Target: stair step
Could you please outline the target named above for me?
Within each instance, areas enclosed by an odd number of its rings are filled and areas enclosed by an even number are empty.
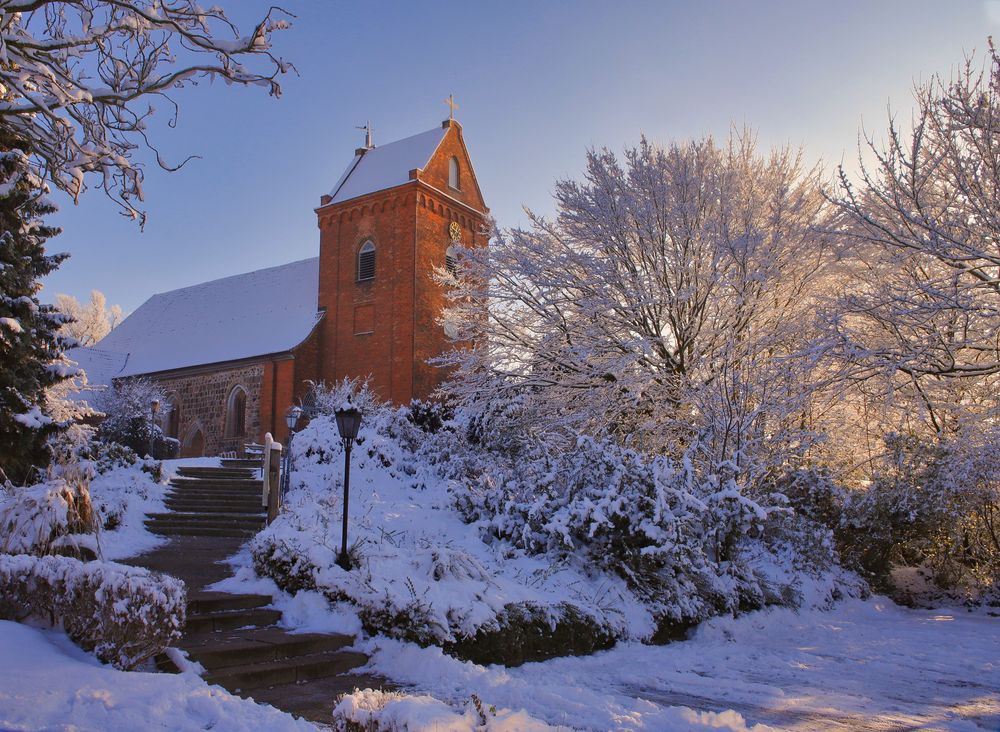
[[[238,528],[221,528],[202,526],[191,526],[169,525],[161,526],[155,525],[147,527],[151,533],[162,536],[205,536],[239,538],[249,538],[254,536],[257,532],[253,530]]]
[[[237,468],[256,470],[260,469],[262,465],[262,460],[259,458],[224,458],[222,461],[222,467],[230,469]]]
[[[204,490],[188,488],[179,489],[175,488],[165,494],[168,497],[215,500],[246,500],[255,499],[259,500],[263,493],[262,489],[259,485],[256,489],[222,490]]]
[[[280,684],[295,683],[337,675],[367,663],[368,657],[364,654],[351,651],[333,651],[279,660],[242,667],[229,667],[207,674],[205,678],[208,683],[221,685],[231,691],[255,688],[264,688]]]
[[[353,643],[353,637],[336,634],[290,634],[277,628],[264,628],[256,630],[225,634],[215,633],[200,637],[208,639],[201,643],[191,644],[186,637],[181,645],[191,658],[211,670],[242,667],[332,652],[348,647]],[[217,638],[224,634],[226,638]]]
[[[179,467],[176,473],[176,476],[202,478],[252,478],[255,471],[248,468],[209,468],[187,467]]]
[[[225,490],[258,489],[262,486],[262,480],[245,480],[221,481],[211,481],[180,479],[171,479],[169,484],[176,488],[192,488],[200,490],[221,489]]]
[[[240,502],[221,502],[190,500],[168,500],[164,502],[166,507],[172,511],[188,513],[239,513],[251,515],[265,512],[259,500]]]
[[[272,596],[257,594],[239,594],[209,591],[191,592],[187,598],[187,614],[198,616],[221,611],[258,608],[270,605],[273,600]]]
[[[250,529],[263,527],[265,521],[264,517],[251,514],[241,514],[237,515],[229,514],[195,513],[173,513],[169,514],[155,514],[144,521],[146,526],[212,526],[220,528],[246,528]]]
[[[221,611],[204,614],[198,614],[188,615],[186,624],[185,633],[197,634],[233,630],[250,626],[261,627],[272,625],[281,619],[281,612],[276,610],[257,607]]]

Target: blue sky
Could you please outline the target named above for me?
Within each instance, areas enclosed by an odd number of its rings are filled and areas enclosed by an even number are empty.
[[[554,180],[579,175],[587,147],[632,145],[643,133],[656,141],[727,134],[732,124],[756,128],[762,145],[802,144],[809,159],[833,165],[855,158],[858,128],[884,129],[888,104],[904,119],[910,115],[912,81],[954,70],[969,51],[985,49],[986,37],[1000,28],[1000,0],[810,2],[806,1],[602,2],[357,2],[289,0],[282,5],[296,15],[291,30],[275,35],[276,50],[297,65],[299,75],[285,78],[283,98],[274,100],[261,90],[203,84],[176,94],[181,110],[177,129],[161,129],[156,141],[172,160],[201,156],[172,175],[147,165],[146,193],[149,221],[144,232],[122,217],[98,190],[87,193],[78,205],[58,197],[62,210],[53,219],[65,232],[49,243],[52,251],[69,251],[72,256],[46,283],[44,300],[64,291],[84,300],[95,287],[129,311],[157,292],[312,256],[319,250],[314,210],[364,139],[355,126],[372,120],[376,145],[434,127],[447,116],[446,95],[454,93],[481,187],[500,225],[523,223],[522,206],[549,213]],[[219,0],[246,26],[271,3]]]

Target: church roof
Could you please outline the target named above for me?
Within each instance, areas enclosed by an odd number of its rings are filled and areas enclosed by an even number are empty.
[[[101,383],[87,367],[89,362],[107,382],[113,377],[130,376],[235,360],[289,351],[305,339],[322,316],[317,310],[318,258],[312,258],[153,295],[92,349],[77,349],[69,355],[81,364],[93,384]],[[123,364],[112,373],[117,363]]]
[[[448,130],[444,127],[437,128],[381,146],[374,147],[356,155],[331,192],[330,205],[407,183],[411,170],[426,167]]]
[[[87,386],[74,392],[69,397],[75,401],[85,401],[92,404],[98,392],[111,383],[112,379],[121,374],[128,360],[128,355],[92,347],[80,347],[71,349],[66,352],[67,357],[75,362],[86,374]]]

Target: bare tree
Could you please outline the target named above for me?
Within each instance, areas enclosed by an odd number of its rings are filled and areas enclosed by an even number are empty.
[[[162,168],[176,169],[160,157],[147,132],[154,109],[148,98],[159,97],[174,109],[174,124],[177,108],[169,94],[201,79],[218,79],[230,84],[263,86],[274,96],[281,94],[277,78],[292,67],[271,52],[270,33],[288,27],[286,12],[273,8],[244,36],[218,7],[203,9],[193,0],[0,0],[0,123],[12,137],[28,143],[35,173],[76,198],[86,189],[87,174],[96,174],[101,186],[129,217],[145,218],[136,207],[143,198],[143,171],[133,154],[142,147],[151,150]]]

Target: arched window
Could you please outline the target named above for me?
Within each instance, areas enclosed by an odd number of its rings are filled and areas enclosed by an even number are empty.
[[[449,187],[456,190],[460,190],[460,171],[458,159],[456,157],[452,157],[449,162]]]
[[[457,251],[454,245],[449,245],[446,251],[445,258],[445,267],[448,273],[453,277],[457,277],[458,271]]]
[[[245,434],[246,420],[246,391],[240,386],[236,386],[230,393],[227,403],[225,437],[243,437]]]
[[[357,265],[357,281],[371,280],[375,278],[376,264],[376,254],[375,245],[370,241],[366,241],[360,248],[358,252]]]

